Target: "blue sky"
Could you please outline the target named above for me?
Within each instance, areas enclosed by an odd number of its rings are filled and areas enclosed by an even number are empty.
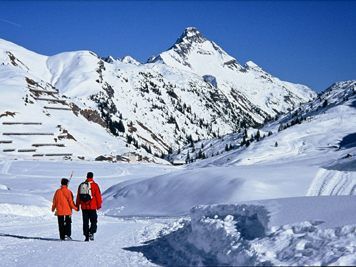
[[[323,90],[335,81],[356,79],[356,1],[301,1],[297,2],[283,1],[164,1],[110,1],[106,2],[86,1],[47,2],[43,1],[0,1],[0,37],[42,54],[51,55],[64,51],[79,50],[91,50],[102,56],[111,55],[115,57],[121,57],[128,54],[143,62],[149,57],[167,49],[172,45],[186,27],[195,26],[209,39],[214,41],[242,63],[252,60],[272,74],[284,80],[306,84],[318,91]]]

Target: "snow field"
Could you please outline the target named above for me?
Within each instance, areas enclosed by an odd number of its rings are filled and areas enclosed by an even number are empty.
[[[305,162],[295,163],[291,164],[286,164],[282,166],[278,164],[251,166],[234,166],[197,168],[187,169],[178,169],[173,172],[140,180],[131,181],[118,184],[108,189],[104,194],[106,201],[104,205],[104,210],[105,214],[113,216],[135,216],[139,215],[162,216],[175,216],[187,214],[192,207],[198,205],[206,205],[218,203],[232,204],[237,202],[260,199],[268,199],[280,197],[305,196],[318,170],[316,166],[305,166]],[[304,165],[304,175],[300,176],[298,170]]]
[[[296,161],[293,165],[263,164],[252,166],[233,166],[187,169],[147,164],[130,164],[86,163],[53,161],[1,161],[0,166],[0,183],[11,190],[0,190],[0,241],[0,256],[4,266],[23,266],[29,263],[34,266],[53,266],[74,264],[80,266],[88,265],[86,259],[88,254],[96,255],[88,266],[104,265],[108,266],[177,265],[255,265],[259,264],[276,265],[332,265],[355,264],[355,214],[356,198],[352,196],[339,196],[305,197],[265,200],[277,196],[305,196],[320,167],[306,165],[304,161]],[[72,170],[75,174],[69,186],[73,193],[87,172],[92,170],[104,194],[104,208],[99,214],[98,231],[95,242],[82,243],[81,213],[73,213],[73,242],[58,242],[57,218],[50,213],[50,204],[54,191],[58,188],[61,177],[68,177]],[[155,215],[175,216],[189,214],[177,221],[173,218],[154,218]],[[304,165],[304,178],[296,171]],[[218,205],[207,205],[214,203],[231,203]],[[204,205],[190,208],[200,204]]]

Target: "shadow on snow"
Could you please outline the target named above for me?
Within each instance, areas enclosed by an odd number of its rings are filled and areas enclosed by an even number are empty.
[[[196,266],[200,265],[209,266],[215,266],[220,265],[217,259],[212,255],[207,255],[193,246],[179,239],[183,236],[186,236],[185,229],[181,229],[177,231],[172,233],[167,236],[160,237],[156,239],[145,242],[143,245],[123,248],[125,250],[133,252],[137,252],[141,253],[151,262],[158,265],[163,266]],[[170,240],[182,241],[177,243],[181,245],[177,247],[172,247]]]
[[[20,239],[30,240],[34,240],[51,241],[62,241],[62,240],[55,238],[36,237],[26,236],[19,235],[7,234],[0,233],[0,237],[10,237]],[[72,241],[81,242],[80,240],[70,240]]]

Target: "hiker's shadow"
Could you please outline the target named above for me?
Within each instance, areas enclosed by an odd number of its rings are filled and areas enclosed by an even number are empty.
[[[51,241],[62,241],[62,240],[55,238],[36,237],[26,236],[18,235],[8,234],[0,233],[0,237],[10,237],[20,239],[30,240],[34,240]],[[76,240],[72,240],[70,241],[80,242],[82,241]]]

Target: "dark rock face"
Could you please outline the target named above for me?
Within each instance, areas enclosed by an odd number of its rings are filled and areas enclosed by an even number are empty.
[[[180,37],[181,38],[178,38],[175,44],[175,45],[179,45],[183,43],[191,43],[195,42],[197,43],[201,43],[207,40],[198,30],[197,28],[193,27],[189,27],[187,28],[186,28]]]
[[[195,43],[202,43],[206,41],[207,40],[196,28],[192,27],[185,29],[181,36],[177,39],[176,43],[169,49],[172,49],[179,54],[182,58],[186,58],[186,56],[190,51],[192,47]],[[189,66],[189,63],[185,62],[183,62],[183,64]]]
[[[216,77],[211,75],[204,75],[203,77],[204,81],[210,84],[216,88],[217,88],[217,84]]]

